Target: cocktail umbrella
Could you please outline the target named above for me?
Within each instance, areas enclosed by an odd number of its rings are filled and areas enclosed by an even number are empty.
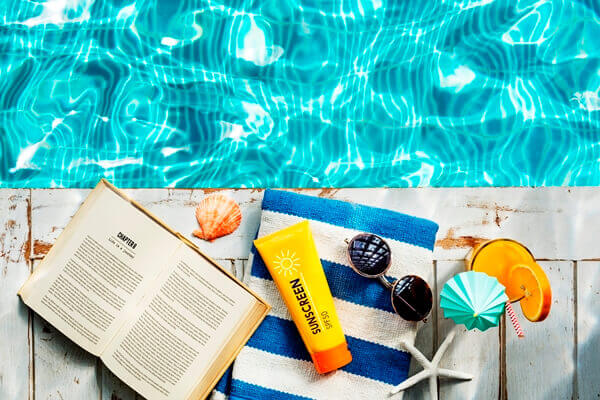
[[[482,331],[499,324],[500,317],[504,312],[505,304],[508,298],[505,292],[505,287],[500,284],[497,279],[481,272],[467,271],[456,275],[445,284],[440,294],[441,299],[440,304],[446,318],[450,318],[458,324],[463,324],[469,329],[477,328]]]

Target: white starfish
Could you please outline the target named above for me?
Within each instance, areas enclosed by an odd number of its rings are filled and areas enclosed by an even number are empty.
[[[411,353],[414,358],[422,365],[424,369],[418,373],[410,377],[400,384],[391,390],[390,395],[393,395],[405,390],[410,387],[425,379],[429,379],[429,385],[431,400],[438,400],[438,387],[437,378],[441,377],[462,380],[469,380],[473,379],[473,375],[463,372],[440,368],[439,365],[440,361],[448,347],[453,340],[460,326],[455,326],[445,339],[430,362],[416,347],[403,341],[402,346]]]

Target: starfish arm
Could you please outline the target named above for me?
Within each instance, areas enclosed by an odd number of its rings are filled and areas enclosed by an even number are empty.
[[[424,370],[408,378],[400,384],[393,388],[390,392],[390,394],[395,394],[408,388],[427,378],[431,376],[431,372],[428,370]]]
[[[431,362],[431,363],[435,365],[439,364],[439,363],[445,352],[449,346],[452,342],[457,333],[460,328],[457,324],[450,332],[446,337],[442,344],[440,346]]]
[[[438,376],[462,380],[471,380],[473,379],[473,375],[468,373],[447,369],[440,368],[438,371]]]
[[[431,367],[431,363],[430,362],[415,346],[411,344],[406,342],[401,342],[401,346],[409,352],[410,352],[413,357],[426,369]]]
[[[474,379],[472,375],[467,373],[443,368],[439,368],[440,361],[449,346],[460,329],[457,324],[449,333],[439,348],[432,360],[430,361],[412,344],[402,341],[401,346],[407,351],[423,366],[424,370],[407,379],[399,385],[393,388],[390,392],[390,396],[394,395],[410,387],[427,378],[429,379],[429,384],[430,396],[432,400],[438,400],[438,383],[437,378],[442,377],[461,380],[469,380]]]
[[[429,384],[430,396],[431,400],[438,400],[438,384],[437,377],[438,376],[434,375],[429,378]]]

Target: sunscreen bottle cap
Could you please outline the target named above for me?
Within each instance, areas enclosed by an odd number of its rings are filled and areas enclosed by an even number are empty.
[[[313,362],[318,373],[322,374],[336,370],[348,364],[352,361],[352,356],[347,346],[347,342],[344,342],[330,349],[313,353],[311,355]]]

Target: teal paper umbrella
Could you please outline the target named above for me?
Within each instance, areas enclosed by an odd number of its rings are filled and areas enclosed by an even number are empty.
[[[504,312],[505,303],[509,299],[505,293],[505,287],[499,283],[497,279],[481,272],[467,271],[456,275],[445,284],[440,294],[441,300],[440,305],[444,312],[444,316],[453,320],[458,324],[463,324],[469,329],[477,328],[482,331],[499,324],[500,317]]]

